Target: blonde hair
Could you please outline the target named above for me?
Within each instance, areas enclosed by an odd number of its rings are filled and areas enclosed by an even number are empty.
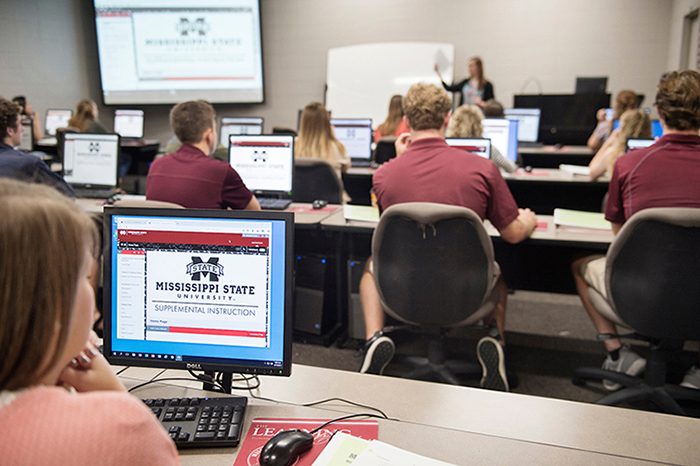
[[[433,84],[417,83],[410,88],[402,102],[402,107],[411,129],[418,130],[441,129],[444,123],[445,118],[449,113],[451,106],[451,101],[444,89],[438,87]]]
[[[70,330],[80,271],[85,261],[86,247],[93,251],[97,247],[96,230],[92,220],[70,200],[54,189],[43,185],[26,183],[10,179],[0,179],[0,284],[0,345],[4,352],[0,366],[0,390],[15,390],[32,385],[57,364],[67,343]],[[58,325],[58,337],[54,334]]]
[[[83,132],[87,131],[88,128],[91,121],[94,121],[96,117],[94,111],[96,104],[92,99],[83,99],[76,105],[76,113],[71,118],[68,123],[68,126],[75,128]]]
[[[402,95],[393,95],[390,101],[388,115],[386,119],[377,129],[381,134],[383,136],[390,136],[394,135],[400,124],[403,116],[402,103]]]
[[[339,141],[336,138],[331,127],[329,114],[323,104],[314,102],[307,105],[304,109],[301,117],[300,130],[295,145],[295,156],[302,157],[317,158],[327,160],[334,166],[337,164],[333,149],[334,145],[342,157],[346,154],[345,146]]]
[[[612,173],[614,164],[619,157],[625,152],[627,139],[650,139],[652,135],[651,120],[645,111],[641,109],[626,110],[620,118],[620,134],[618,139],[615,143],[615,147],[608,166],[608,173]]]
[[[480,109],[476,106],[466,105],[462,105],[456,109],[449,122],[446,132],[446,137],[477,138],[482,137],[483,129],[482,119],[483,115]]]

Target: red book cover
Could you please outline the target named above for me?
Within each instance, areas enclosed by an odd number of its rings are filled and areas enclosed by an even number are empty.
[[[258,418],[253,420],[250,428],[241,446],[235,462],[233,466],[258,466],[260,453],[264,445],[275,435],[281,431],[299,429],[307,432],[315,429],[330,419],[274,419]],[[339,431],[368,440],[376,440],[378,436],[378,420],[345,420],[330,424],[314,434],[314,443],[312,448],[297,459],[292,466],[310,466],[325,447],[334,432]]]

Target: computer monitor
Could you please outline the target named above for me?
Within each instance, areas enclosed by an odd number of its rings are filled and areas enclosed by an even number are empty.
[[[71,118],[73,113],[72,110],[66,109],[48,109],[46,115],[45,124],[44,128],[47,135],[54,136],[56,135],[56,129],[59,128],[67,127],[68,123]]]
[[[291,369],[294,214],[285,212],[176,209],[124,208],[115,207],[104,210],[104,353],[111,363],[121,365],[197,370],[284,376],[290,375]],[[224,378],[230,391],[230,375]]]
[[[144,114],[143,110],[125,110],[120,109],[115,110],[114,123],[114,131],[121,136],[125,138],[142,138],[144,130]]]
[[[626,151],[628,152],[635,149],[645,148],[653,145],[656,141],[653,139],[628,139],[626,143]]]
[[[661,138],[663,135],[663,128],[659,120],[651,120],[652,128],[652,138]],[[619,129],[620,125],[620,120],[613,120],[613,130]]]
[[[21,120],[21,124],[23,128],[23,132],[21,138],[20,144],[17,148],[21,151],[29,152],[33,151],[34,141],[32,120],[28,118]]]
[[[491,150],[491,140],[486,138],[446,138],[446,141],[449,146],[461,149],[487,159],[490,158]]]
[[[352,160],[360,160],[369,162],[371,158],[372,130],[372,119],[331,119],[331,124],[334,128],[334,132],[337,139],[345,146],[347,154]]]
[[[294,137],[289,135],[230,135],[229,140],[229,161],[232,167],[236,170],[247,187],[256,193],[268,197],[291,197],[294,165]]]
[[[261,135],[263,132],[263,118],[259,117],[253,117],[249,118],[243,117],[222,117],[221,121],[220,136],[220,141],[225,144],[230,135]]]
[[[118,162],[120,150],[120,136],[115,134],[70,133],[65,133],[61,150],[62,155],[63,173],[64,180],[74,186],[101,188],[111,188],[116,186],[118,181]]]
[[[518,120],[518,128],[517,137],[518,141],[527,142],[537,142],[539,135],[539,130],[541,111],[540,109],[531,109],[520,108],[516,109],[504,109],[505,117],[510,120]]]
[[[516,162],[518,154],[518,121],[505,119],[483,119],[482,122],[484,128],[482,136],[490,139],[492,145],[496,147],[507,159],[514,163]]]

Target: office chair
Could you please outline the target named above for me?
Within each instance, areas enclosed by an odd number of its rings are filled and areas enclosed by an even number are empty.
[[[380,165],[391,159],[396,157],[396,150],[394,144],[396,140],[396,136],[385,136],[380,139],[377,143],[375,150],[373,154],[373,159],[376,164]]]
[[[673,352],[682,349],[683,341],[700,341],[700,288],[697,283],[700,272],[700,209],[686,208],[652,208],[638,212],[627,221],[609,248],[606,258],[605,280],[608,299],[590,287],[589,296],[597,311],[614,322],[631,328],[635,333],[629,336],[650,342],[652,350],[647,362],[644,377],[634,377],[597,368],[579,368],[574,372],[573,383],[582,386],[586,380],[610,380],[626,387],[599,400],[598,404],[619,406],[624,403],[643,400],[650,401],[666,413],[685,414],[675,399],[700,401],[700,391],[666,384],[666,364]]]
[[[294,158],[294,168],[292,194],[292,198],[294,202],[302,202],[309,203],[315,200],[323,200],[333,204],[341,204],[343,193],[343,186],[332,166],[325,160],[313,158],[299,157]]]
[[[491,240],[480,218],[469,208],[431,203],[405,203],[389,207],[382,215],[372,240],[373,273],[382,304],[387,314],[428,336],[428,357],[407,357],[403,360],[416,368],[403,377],[422,379],[437,376],[441,381],[453,384],[461,384],[455,375],[462,373],[474,377],[481,376],[481,368],[478,363],[446,360],[444,339],[449,329],[474,323],[489,314],[494,308],[499,296],[496,284],[499,272],[495,263]]]

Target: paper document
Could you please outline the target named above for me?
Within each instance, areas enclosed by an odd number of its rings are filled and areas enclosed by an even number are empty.
[[[382,442],[374,440],[369,445],[357,458],[352,464],[355,466],[451,466],[451,464],[412,453]]]
[[[587,166],[583,166],[564,164],[559,165],[559,169],[568,173],[576,175],[582,175],[586,176],[590,175],[590,168]]]
[[[603,213],[579,211],[574,210],[562,209],[558,208],[554,210],[554,221],[555,225],[603,230],[611,230],[611,225],[609,221],[605,220]]]
[[[443,73],[452,66],[452,64],[449,59],[442,51],[443,50],[438,50],[435,55],[434,59],[440,73]]]
[[[369,222],[379,222],[379,212],[378,208],[369,206],[347,205],[347,203],[344,207],[344,218],[347,220],[353,220]]]
[[[352,463],[367,447],[371,441],[337,431],[333,436],[316,460],[311,466],[345,466]]]

